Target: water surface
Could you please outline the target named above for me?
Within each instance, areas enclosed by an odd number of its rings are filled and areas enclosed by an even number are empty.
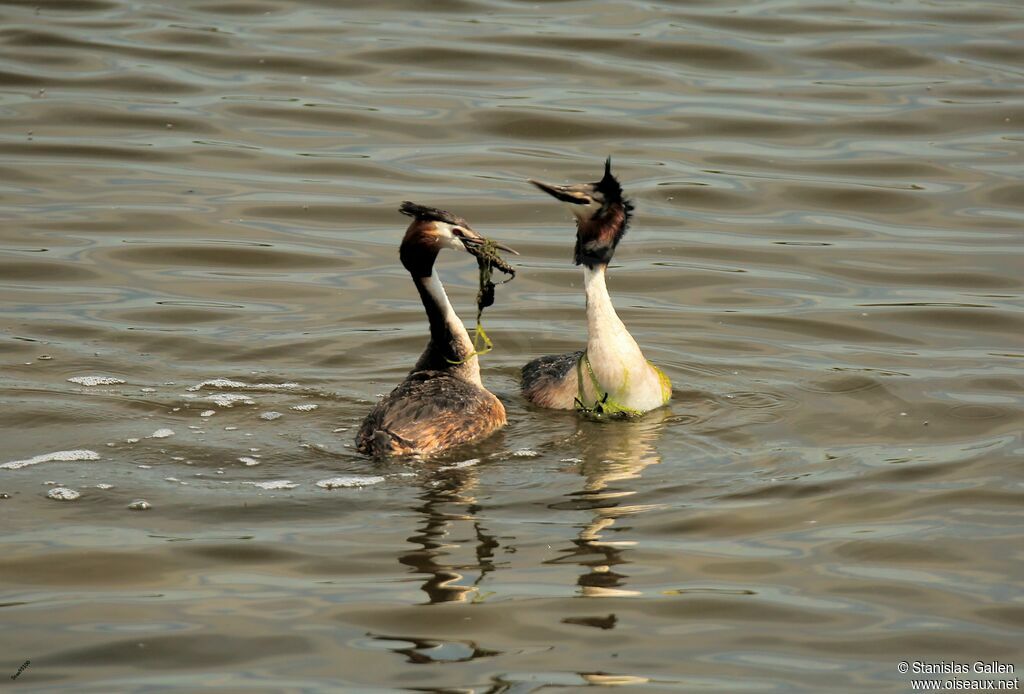
[[[518,2],[510,0],[369,3],[49,1],[0,3],[0,428],[0,465],[0,500],[3,663],[24,691],[561,691],[612,684],[639,691],[738,692],[909,691],[898,661],[998,660],[1023,667],[1021,571],[1024,156],[1024,12],[1017,2]],[[404,199],[451,209],[521,252],[518,275],[484,317],[497,348],[484,361],[485,380],[508,407],[510,426],[488,441],[430,462],[373,462],[354,453],[350,437],[374,401],[402,378],[425,343],[426,325],[416,292],[397,259]],[[518,394],[518,368],[531,357],[577,349],[586,338],[580,270],[572,265],[572,222],[524,179],[595,180],[607,154],[638,211],[608,277],[621,318],[676,386],[671,406],[633,422],[594,422],[529,408]],[[472,319],[477,269],[471,259],[448,254],[439,269],[463,318]],[[59,487],[79,493],[73,502],[48,498]]]

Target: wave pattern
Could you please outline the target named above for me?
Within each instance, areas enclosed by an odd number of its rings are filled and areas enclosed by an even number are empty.
[[[1015,2],[700,2],[528,3],[517,0],[356,2],[51,0],[0,4],[0,281],[2,462],[43,460],[1,471],[5,650],[33,661],[20,684],[80,691],[402,688],[500,692],[615,685],[662,690],[795,692],[907,690],[898,660],[1013,661],[1024,617],[1018,598],[1021,509],[1024,171],[1024,12]],[[378,465],[355,455],[348,441],[364,412],[405,373],[425,339],[423,312],[396,255],[405,198],[452,209],[522,252],[519,275],[485,317],[496,348],[485,361],[486,378],[509,408],[509,428],[452,460]],[[593,179],[609,154],[638,211],[608,279],[623,320],[677,387],[671,408],[633,423],[595,423],[529,409],[517,394],[517,368],[531,357],[575,349],[586,335],[569,219],[524,181]],[[477,275],[471,263],[448,257],[441,268],[457,308],[470,316]],[[59,485],[82,495],[64,503],[46,494]]]

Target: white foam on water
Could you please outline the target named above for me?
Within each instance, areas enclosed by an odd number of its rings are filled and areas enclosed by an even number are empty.
[[[210,417],[217,413],[216,412],[215,410],[206,410],[200,413],[201,418],[202,417]]]
[[[72,489],[64,487],[56,487],[49,490],[47,497],[54,500],[63,501],[73,501],[81,497],[80,493]]]
[[[150,503],[143,499],[138,499],[129,504],[127,508],[131,510],[148,510],[152,508]]]
[[[243,388],[247,387],[244,383],[223,378],[217,378],[204,381],[198,384],[188,387],[187,390],[191,392],[196,392],[207,386],[217,388]]]
[[[354,475],[337,477],[321,480],[316,482],[316,486],[325,489],[360,487],[367,486],[382,482],[386,479],[381,476]]]
[[[265,383],[249,384],[242,382],[224,378],[216,378],[207,380],[187,388],[188,391],[193,392],[199,391],[205,387],[218,388],[249,389],[271,390],[286,389],[292,389],[300,387],[298,383],[288,382],[275,384],[271,383]]]
[[[318,409],[319,405],[314,403],[303,403],[305,404],[294,405],[289,408],[295,411],[305,412],[312,411]]]
[[[528,449],[520,449],[513,452],[511,456],[518,457],[523,457],[528,458],[539,457],[541,453]]]
[[[89,387],[100,385],[112,385],[125,383],[125,380],[114,377],[92,375],[90,376],[81,376],[73,377],[66,379],[70,382]]]
[[[125,439],[126,443],[132,444],[136,443],[141,439],[137,438],[132,437],[134,438],[129,438]]]
[[[584,462],[582,458],[575,457],[571,457],[569,458],[564,458],[560,460],[560,462],[575,463],[579,463]]]
[[[280,412],[272,411],[268,411],[260,414],[260,418],[264,420],[271,421],[275,420],[283,416]]]
[[[156,389],[151,387],[144,387],[140,389],[141,392],[146,393],[152,393],[156,392]]]
[[[239,457],[238,460],[243,463],[247,466],[255,466],[260,464],[260,461],[250,457]]]
[[[271,490],[292,489],[296,488],[300,485],[289,480],[269,480],[271,481],[253,482],[249,482],[247,483],[265,490]]]
[[[107,483],[99,483],[95,485],[95,488],[103,490],[111,489],[114,485]]]
[[[174,431],[168,428],[162,428],[157,430],[146,438],[166,438],[174,435],[176,433]]]
[[[28,459],[12,461],[0,465],[1,469],[18,469],[41,463],[54,461],[65,462],[70,462],[88,460],[100,460],[99,454],[91,450],[80,449],[74,450],[60,451],[38,455]]]
[[[440,467],[439,470],[443,471],[466,468],[477,465],[480,461],[480,459],[475,458],[454,463],[450,465]]]
[[[236,393],[217,393],[202,399],[211,402],[220,407],[232,407],[238,403],[249,405],[253,405],[256,403],[249,396]]]

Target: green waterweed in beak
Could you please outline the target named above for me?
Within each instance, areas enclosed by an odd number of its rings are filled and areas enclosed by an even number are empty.
[[[492,281],[492,272],[495,267],[509,276],[499,284],[507,283],[515,277],[515,269],[497,253],[499,249],[518,255],[516,251],[509,247],[484,237],[477,238],[464,236],[461,239],[467,251],[477,258],[479,270],[479,287],[477,297],[477,318],[473,341],[474,351],[463,360],[449,361],[456,364],[464,362],[474,356],[479,356],[487,353],[493,349],[493,344],[483,328],[481,319],[483,310],[493,304],[496,284]]]

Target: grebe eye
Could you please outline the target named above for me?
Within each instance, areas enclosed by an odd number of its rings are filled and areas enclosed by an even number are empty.
[[[464,230],[460,228],[456,227],[453,227],[452,230],[453,235],[459,237],[463,237],[464,235]]]

